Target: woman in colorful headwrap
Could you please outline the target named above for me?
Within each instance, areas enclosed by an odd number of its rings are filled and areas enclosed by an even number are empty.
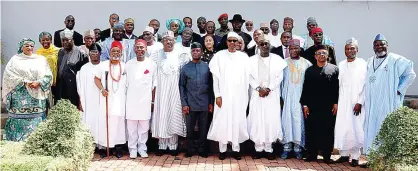
[[[183,32],[185,25],[180,19],[170,19],[166,21],[166,25],[167,29],[173,31],[174,33],[174,35],[176,42],[182,42],[181,33]]]
[[[53,76],[53,83],[51,88],[52,90],[48,99],[49,99],[49,107],[52,107],[53,100],[52,97],[52,92],[54,89],[56,83],[57,71],[57,64],[59,48],[52,44],[52,35],[48,32],[41,32],[39,35],[39,42],[41,43],[42,47],[38,49],[37,48],[36,54],[39,55],[44,56],[48,62],[50,68]]]
[[[50,87],[53,81],[50,67],[45,57],[39,55],[33,54],[34,46],[35,42],[30,39],[24,39],[19,43],[18,54],[14,55],[7,64],[4,73],[2,95],[2,99],[6,106],[9,116],[5,125],[5,132],[4,139],[11,141],[23,141],[29,136],[31,132],[35,130],[45,114],[47,107],[47,99],[49,95]]]

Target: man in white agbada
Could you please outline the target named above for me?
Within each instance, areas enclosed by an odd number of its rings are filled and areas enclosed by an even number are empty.
[[[258,44],[260,49],[260,53],[253,56],[249,59],[250,63],[249,62],[250,73],[249,82],[252,90],[248,116],[247,120],[250,139],[255,143],[255,148],[256,152],[253,156],[253,159],[260,159],[263,151],[268,153],[267,158],[272,161],[276,158],[273,152],[272,143],[283,138],[281,123],[281,115],[280,96],[281,90],[280,86],[283,78],[283,70],[288,64],[279,56],[269,52],[270,46],[267,35],[263,34],[258,39]]]
[[[154,40],[154,28],[149,26],[146,26],[144,30],[142,35],[142,39],[146,41],[147,42],[147,46],[146,57],[149,58],[155,62],[157,57],[157,52],[164,48],[163,47],[162,43],[158,42]]]
[[[97,44],[93,44],[89,49],[90,62],[82,66],[79,72],[77,72],[76,79],[77,87],[77,91],[79,95],[80,99],[80,104],[79,108],[82,113],[82,121],[89,129],[96,145],[99,141],[99,132],[104,130],[99,130],[99,114],[100,98],[101,94],[94,82],[95,72],[100,63],[100,59],[101,47]]]
[[[309,61],[304,58],[300,56],[301,50],[300,46],[302,45],[298,39],[294,39],[289,41],[289,47],[290,57],[285,59],[287,63],[288,67],[284,68],[284,78],[282,84],[282,97],[284,102],[282,114],[283,142],[283,152],[281,156],[282,159],[287,159],[289,153],[293,150],[297,159],[302,159],[302,150],[305,146],[305,131],[304,118],[302,108],[300,101],[305,75],[306,69],[313,65]]]
[[[340,86],[339,91],[338,108],[336,120],[335,133],[334,148],[339,150],[341,157],[335,162],[349,162],[349,155],[352,159],[351,166],[355,167],[358,166],[360,155],[360,149],[363,145],[364,139],[364,132],[363,127],[365,115],[362,109],[364,102],[364,85],[366,80],[367,64],[365,60],[357,57],[358,47],[358,42],[356,39],[352,38],[346,41],[345,50],[346,60],[340,62],[338,66],[339,70],[339,78]]]
[[[182,41],[180,42],[178,42],[174,44],[174,51],[176,51],[180,53],[186,53],[190,58],[191,59],[191,46],[193,31],[191,28],[187,27],[186,26],[181,35]]]
[[[126,87],[126,83],[125,64],[120,61],[122,54],[122,45],[119,41],[115,41],[111,44],[110,53],[110,60],[102,61],[96,69],[94,81],[97,87],[100,91],[102,95],[100,96],[99,119],[99,133],[98,144],[103,147],[107,147],[106,118],[106,107],[108,110],[108,116],[109,148],[115,147],[115,154],[118,159],[123,156],[121,145],[126,143],[125,111]],[[101,156],[104,157],[106,152],[104,149],[100,149]],[[106,104],[106,96],[108,99],[108,107]]]
[[[126,103],[126,113],[128,137],[128,145],[130,156],[130,158],[136,158],[138,152],[141,157],[148,157],[146,143],[148,139],[148,132],[150,127],[151,111],[152,104],[154,101],[155,88],[157,84],[156,80],[157,66],[150,58],[146,57],[147,45],[146,41],[142,39],[137,39],[135,45],[135,52],[137,57],[127,62],[126,67],[127,82],[126,83],[127,88]]]
[[[375,53],[375,56],[369,58],[367,62],[367,74],[365,86],[365,127],[364,125],[365,133],[363,153],[368,154],[373,142],[379,131],[382,123],[389,114],[402,106],[407,89],[413,82],[416,77],[416,75],[413,69],[413,62],[410,60],[398,54],[388,52],[387,48],[388,44],[386,39],[382,34],[378,34],[375,38],[373,45]]]
[[[178,86],[179,86],[180,68],[190,61],[190,57],[174,50],[174,33],[171,31],[167,31],[163,37],[163,42],[164,48],[158,52],[157,63],[157,77],[158,87],[155,92],[155,105],[154,112],[152,116],[152,125],[151,129],[153,138],[159,138],[159,151],[155,154],[159,156],[164,155],[165,149],[169,148],[171,155],[175,156],[178,155],[177,147],[178,145],[178,136],[186,137],[186,128],[184,115],[182,114],[182,110],[180,94]]]
[[[218,141],[220,153],[219,159],[224,160],[226,157],[227,144],[232,142],[232,149],[234,152],[234,158],[240,161],[241,157],[239,153],[240,149],[240,144],[249,138],[246,119],[246,111],[248,103],[249,75],[249,70],[248,66],[249,58],[246,54],[235,49],[235,44],[238,40],[238,34],[234,32],[230,32],[227,36],[227,43],[228,49],[217,52],[212,59],[209,65],[210,70],[213,76],[213,80],[214,92],[216,100],[216,105],[214,111],[213,118],[208,135],[208,139]]]

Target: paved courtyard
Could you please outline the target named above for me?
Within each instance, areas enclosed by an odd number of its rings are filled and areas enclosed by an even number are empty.
[[[220,171],[224,170],[237,171],[250,171],[254,170],[279,171],[295,171],[304,170],[315,171],[313,170],[322,171],[348,171],[353,170],[364,171],[368,170],[358,167],[351,167],[349,163],[329,164],[331,165],[326,164],[321,161],[315,162],[306,162],[295,159],[291,159],[283,160],[279,158],[275,160],[259,159],[254,160],[249,156],[242,157],[242,160],[237,160],[228,158],[224,160],[219,160],[217,155],[206,158],[202,158],[194,155],[192,158],[185,158],[183,152],[176,157],[168,155],[156,156],[152,153],[145,159],[139,157],[136,159],[129,159],[129,155],[125,155],[120,160],[113,156],[109,159],[105,158],[101,159],[96,153],[90,167],[89,171],[110,170],[114,171],[118,170],[120,171],[131,170],[136,171],[142,170],[146,171],[150,170],[171,171],[178,171],[182,170],[187,171]],[[340,156],[333,156],[334,161]],[[361,160],[360,163],[365,162]]]

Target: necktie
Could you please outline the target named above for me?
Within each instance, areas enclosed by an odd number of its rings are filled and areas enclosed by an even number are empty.
[[[289,56],[289,50],[287,46],[285,49],[285,58],[288,58]]]

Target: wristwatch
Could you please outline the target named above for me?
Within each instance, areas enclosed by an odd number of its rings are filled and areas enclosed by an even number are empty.
[[[260,86],[255,89],[257,91],[258,91],[262,88]]]

